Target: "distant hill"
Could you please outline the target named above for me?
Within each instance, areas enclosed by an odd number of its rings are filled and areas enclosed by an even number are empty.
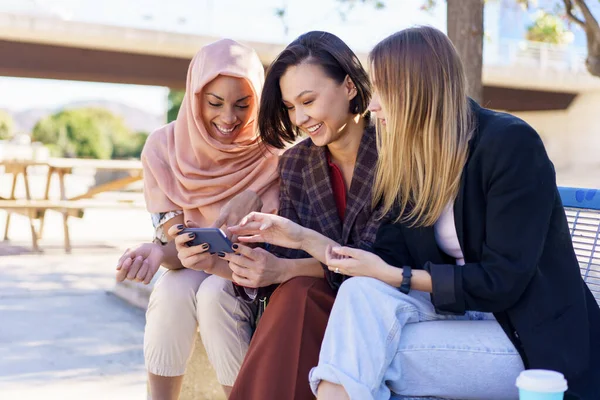
[[[133,131],[140,131],[151,132],[166,123],[166,116],[154,114],[140,109],[116,102],[101,100],[95,101],[85,101],[69,103],[57,109],[31,109],[20,111],[14,111],[6,110],[13,115],[15,122],[17,131],[29,133],[40,119],[64,109],[69,109],[91,107],[103,108],[108,110],[124,119],[126,125]]]
[[[15,131],[17,132],[30,133],[37,122],[43,118],[55,112],[54,110],[46,109],[41,109],[30,109],[22,111],[14,112],[7,110],[10,114],[11,113],[15,122]]]

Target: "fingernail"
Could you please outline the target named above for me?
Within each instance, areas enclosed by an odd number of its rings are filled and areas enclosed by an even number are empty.
[[[239,246],[237,245],[239,244],[233,244],[232,247],[234,250],[237,250]]]
[[[221,258],[225,257],[225,253],[223,252],[219,252],[217,253],[218,257],[222,257]]]
[[[194,238],[195,237],[195,233],[189,233],[188,236],[190,238]]]
[[[203,250],[204,249],[208,249],[209,248],[209,244],[206,243],[202,245]]]
[[[182,224],[178,224],[176,228],[179,230],[183,230],[184,229],[184,225]]]

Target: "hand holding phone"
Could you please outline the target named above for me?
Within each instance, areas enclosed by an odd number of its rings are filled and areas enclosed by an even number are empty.
[[[205,243],[209,245],[208,253],[213,254],[220,252],[229,253],[233,253],[232,243],[220,229],[216,228],[185,228],[178,234],[185,234],[194,233],[195,237],[187,243],[188,246],[196,246]]]

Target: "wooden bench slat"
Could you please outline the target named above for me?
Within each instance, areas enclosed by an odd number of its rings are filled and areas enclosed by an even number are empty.
[[[0,209],[74,209],[97,208],[145,208],[145,204],[142,202],[126,201],[114,202],[106,201],[86,200],[88,199],[72,201],[66,200],[0,200]]]

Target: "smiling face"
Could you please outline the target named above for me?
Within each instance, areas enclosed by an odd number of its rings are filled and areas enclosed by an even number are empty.
[[[308,63],[303,63],[295,66],[290,66],[281,77],[279,82],[284,106],[287,110],[291,123],[298,127],[309,136],[315,145],[324,146],[336,141],[342,137],[349,122],[354,116],[349,110],[351,100],[356,96],[357,92],[352,82],[348,77],[340,84],[326,75],[322,67]]]
[[[203,122],[211,137],[223,144],[231,144],[237,137],[248,122],[254,113],[255,103],[253,92],[248,82],[244,79],[221,75],[210,82],[204,87],[200,95],[201,113]]]

